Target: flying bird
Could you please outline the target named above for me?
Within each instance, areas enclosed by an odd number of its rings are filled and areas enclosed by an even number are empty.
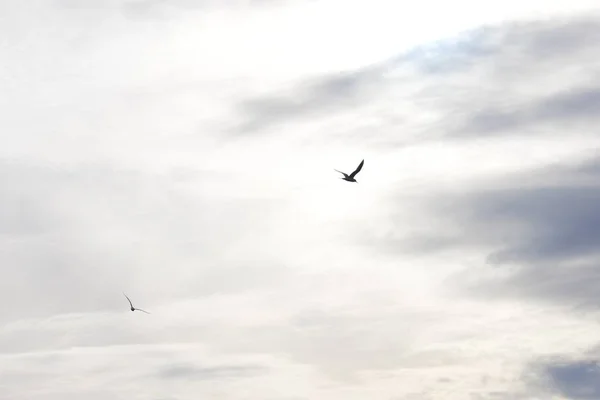
[[[344,175],[344,177],[343,178],[339,178],[350,182],[357,182],[354,178],[361,170],[363,166],[364,162],[364,158],[355,170],[349,175],[343,172],[336,169],[334,170]]]
[[[123,293],[125,297],[126,297],[129,302],[130,306],[130,309],[132,312],[138,310],[136,311],[141,311],[145,313],[150,314],[150,313],[144,310],[137,308],[136,308],[133,306],[131,301],[128,296],[124,293]]]

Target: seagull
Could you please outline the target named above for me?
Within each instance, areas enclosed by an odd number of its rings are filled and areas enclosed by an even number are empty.
[[[344,175],[344,177],[343,178],[339,178],[350,182],[357,182],[354,178],[360,171],[362,168],[364,163],[364,159],[363,159],[354,172],[353,172],[349,175],[343,172],[336,169],[334,170]]]
[[[124,293],[123,293],[125,297],[126,297],[129,302],[130,306],[130,308],[132,312],[138,310],[136,311],[141,311],[145,313],[150,314],[150,313],[144,310],[138,308],[134,308],[131,301],[128,296]]]

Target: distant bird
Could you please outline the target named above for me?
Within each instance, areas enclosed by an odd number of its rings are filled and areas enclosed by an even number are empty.
[[[363,166],[364,162],[364,158],[355,170],[349,175],[343,172],[336,169],[334,170],[344,175],[344,178],[339,178],[350,182],[357,182],[354,178],[361,170]]]
[[[125,297],[126,297],[129,302],[130,306],[130,309],[132,312],[138,310],[136,311],[141,311],[145,313],[150,314],[150,313],[144,310],[138,308],[134,308],[131,301],[128,296],[124,293],[123,293]]]

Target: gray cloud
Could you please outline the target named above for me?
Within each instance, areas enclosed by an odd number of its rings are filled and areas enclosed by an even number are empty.
[[[360,105],[378,89],[378,85],[384,80],[382,75],[389,67],[388,63],[383,63],[359,70],[336,74],[303,82],[299,87],[293,87],[282,93],[262,96],[248,99],[241,102],[238,106],[238,110],[241,114],[244,122],[233,130],[236,133],[255,132],[292,121],[296,121],[300,118],[319,116],[338,111],[342,109],[356,107]]]
[[[548,365],[544,370],[556,388],[556,391],[562,395],[575,400],[594,400],[600,398],[600,368],[597,361],[580,361],[576,362]]]
[[[597,111],[600,107],[600,87],[581,87],[555,94],[523,106],[503,107],[504,109],[490,108],[475,112],[459,130],[459,134],[475,135],[501,133],[520,133],[521,130],[533,127],[541,128],[561,124],[563,129],[571,129],[598,122],[599,116]]]
[[[192,364],[178,364],[161,368],[157,375],[164,379],[185,379],[194,380],[207,379],[211,380],[221,378],[231,378],[250,377],[269,372],[266,367],[258,365],[233,365],[209,367],[203,367]]]
[[[505,25],[471,31],[459,37],[355,70],[311,78],[306,69],[332,70],[340,64],[333,45],[331,57],[294,66],[289,59],[315,56],[344,35],[319,41],[326,31],[307,33],[302,19],[322,12],[335,18],[339,4],[319,3],[300,19],[293,8],[256,13],[247,5],[268,7],[286,2],[161,1],[112,0],[83,4],[63,0],[41,6],[4,6],[7,69],[1,77],[8,109],[1,121],[5,138],[0,165],[0,251],[2,258],[0,329],[0,389],[6,398],[52,399],[101,398],[239,398],[428,398],[527,399],[525,392],[511,391],[515,376],[534,351],[543,352],[571,334],[576,319],[534,314],[530,299],[595,306],[597,221],[599,161],[496,179],[472,191],[423,202],[403,225],[428,235],[409,242],[378,240],[370,253],[343,240],[354,232],[394,225],[378,219],[392,209],[404,214],[413,204],[387,202],[397,188],[414,190],[430,200],[438,182],[456,179],[455,171],[442,171],[447,148],[458,158],[473,151],[472,143],[458,140],[423,144],[396,154],[399,135],[414,140],[495,132],[510,133],[538,125],[561,135],[565,126],[589,131],[598,102],[596,19],[576,19]],[[324,171],[332,158],[363,149],[371,163],[363,186],[338,185]],[[453,266],[444,265],[444,250],[467,249],[494,265],[468,271],[478,282],[455,275],[460,294],[477,294],[466,300],[437,290],[466,258],[455,257]],[[374,62],[366,55],[383,52],[391,43],[375,44],[378,32],[357,47],[376,45],[373,53],[358,48],[352,62]],[[495,308],[491,297],[517,296],[519,305]],[[255,135],[232,137],[286,127],[280,141]],[[152,315],[129,312],[123,290]],[[390,260],[381,254],[386,244],[408,250]],[[310,145],[289,145],[308,125]],[[429,224],[441,207],[448,226]],[[540,333],[537,327],[548,321],[563,326]],[[488,278],[489,271],[510,270],[503,278]],[[288,79],[285,90],[264,86]],[[387,147],[369,148],[373,136]],[[264,65],[281,72],[275,80]],[[435,259],[413,257],[424,250]],[[359,149],[336,147],[341,140]]]
[[[489,134],[520,134],[524,132],[546,131],[554,124],[561,124],[563,128],[585,127],[589,123],[598,120],[596,111],[600,103],[598,75],[600,64],[594,56],[600,48],[600,25],[596,16],[572,19],[559,19],[542,22],[512,24],[501,28],[482,30],[480,36],[474,36],[475,45],[468,47],[477,49],[467,53],[471,60],[464,63],[468,68],[467,72],[485,75],[476,89],[477,93],[462,100],[458,108],[452,109],[452,103],[448,102],[451,110],[463,114],[463,121],[457,120],[452,134],[460,136],[477,136]],[[542,86],[536,91],[531,91],[528,87],[536,84]],[[575,82],[565,87],[564,82]]]
[[[485,392],[471,395],[472,400],[520,400],[552,398],[557,395],[572,400],[596,400],[600,398],[600,367],[597,359],[560,356],[545,356],[537,358],[525,366],[519,378],[520,384],[516,386],[514,390],[508,391]]]
[[[576,357],[545,357],[531,363],[525,370],[522,378],[524,383],[528,390],[530,396],[546,397],[548,398],[554,395],[559,395],[572,400],[597,400],[600,396],[600,367],[597,359],[589,358],[584,359]]]
[[[296,123],[302,118],[326,118],[342,112],[364,112],[393,90],[403,87],[413,94],[410,99],[424,110],[438,114],[437,120],[429,129],[439,129],[439,133],[460,137],[469,137],[493,134],[518,134],[525,130],[547,130],[558,122],[564,128],[584,127],[597,119],[596,111],[600,105],[600,82],[598,78],[600,63],[595,55],[600,51],[600,19],[592,16],[567,19],[557,19],[541,22],[514,23],[478,29],[464,33],[451,40],[446,40],[422,47],[374,65],[352,71],[302,82],[278,93],[260,95],[243,101],[236,108],[243,122],[234,129],[234,133],[255,132],[290,122]],[[561,89],[563,80],[575,80],[575,85],[567,85],[568,89]],[[535,92],[526,88],[538,81],[542,87]],[[560,75],[566,71],[570,76]]]
[[[417,252],[461,248],[482,248],[488,252],[487,263],[496,267],[515,268],[508,276],[476,279],[478,272],[471,269],[455,278],[460,286],[468,286],[470,291],[481,296],[525,296],[585,307],[600,308],[597,290],[600,280],[600,217],[597,210],[600,203],[600,159],[593,159],[570,166],[553,166],[525,173],[518,173],[488,183],[486,187],[466,191],[460,194],[439,194],[430,205],[436,210],[436,215],[445,216],[446,227],[436,226],[437,232],[414,237],[406,241],[395,241],[394,245]]]

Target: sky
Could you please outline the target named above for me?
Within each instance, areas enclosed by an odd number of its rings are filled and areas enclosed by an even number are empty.
[[[233,0],[35,0],[0,2],[0,303],[0,400],[199,400],[364,400],[600,400],[600,134],[600,6],[596,0],[449,1]],[[334,168],[350,173],[363,158],[365,163],[354,184],[342,180]],[[123,292],[150,314],[131,312]]]

